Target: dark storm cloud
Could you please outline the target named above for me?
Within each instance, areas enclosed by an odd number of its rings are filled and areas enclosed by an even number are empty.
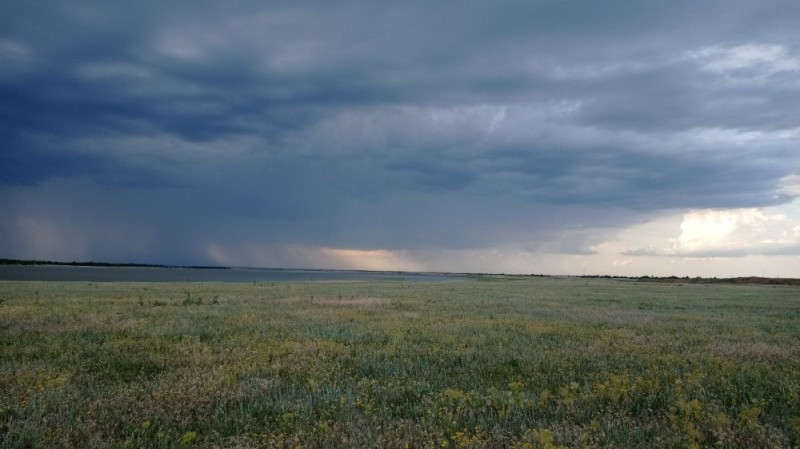
[[[56,240],[97,228],[88,217],[106,210],[105,226],[126,221],[149,229],[152,248],[138,258],[204,260],[202,245],[210,241],[251,240],[273,248],[285,244],[363,248],[458,248],[514,245],[531,250],[585,255],[612,230],[665,210],[764,206],[791,199],[778,194],[780,181],[800,167],[797,151],[800,103],[800,37],[793,19],[800,11],[795,2],[563,2],[405,2],[390,5],[351,1],[210,3],[6,2],[0,24],[0,182],[5,211],[0,249],[24,257],[19,233],[32,223]],[[56,191],[64,208],[47,207]],[[85,199],[92,188],[107,194]],[[85,256],[102,253],[95,243]]]

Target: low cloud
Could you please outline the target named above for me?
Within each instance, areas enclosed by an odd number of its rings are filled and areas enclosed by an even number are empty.
[[[778,187],[777,191],[778,195],[794,199],[795,198],[800,197],[800,174],[794,173],[781,178],[778,182]]]
[[[649,256],[695,258],[721,258],[742,257],[752,255],[800,255],[800,220],[793,219],[784,214],[756,209],[736,209],[732,210],[714,210],[694,211],[683,215],[678,237],[655,242],[647,247],[624,251],[623,255],[634,256]]]
[[[793,55],[786,46],[778,44],[748,44],[731,47],[713,46],[690,52],[688,56],[699,61],[703,70],[723,75],[733,80],[757,82],[756,81],[766,82],[769,77],[785,72],[800,72],[800,57]]]

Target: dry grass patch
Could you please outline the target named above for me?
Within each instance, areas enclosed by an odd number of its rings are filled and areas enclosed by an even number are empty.
[[[386,298],[368,297],[357,297],[353,298],[314,298],[311,303],[317,305],[350,307],[359,306],[385,306],[391,304],[390,300]]]
[[[711,354],[736,360],[741,361],[763,360],[764,361],[786,359],[794,357],[797,362],[797,347],[778,346],[774,344],[763,342],[723,341],[716,341],[709,345],[708,350]]]

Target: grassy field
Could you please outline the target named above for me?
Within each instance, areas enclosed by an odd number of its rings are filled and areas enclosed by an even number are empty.
[[[800,446],[800,290],[796,287],[649,283],[627,280],[490,277],[442,283],[268,283],[260,284],[0,283],[0,448],[199,447],[362,448],[591,448],[710,447],[787,448]]]

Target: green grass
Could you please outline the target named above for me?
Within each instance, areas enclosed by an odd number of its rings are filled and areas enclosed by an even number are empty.
[[[227,284],[43,283],[0,282],[0,448],[213,447],[515,448],[686,447],[790,448],[800,446],[800,291],[798,287],[647,283],[633,281],[497,277],[492,283],[476,280],[436,283],[375,282]]]

